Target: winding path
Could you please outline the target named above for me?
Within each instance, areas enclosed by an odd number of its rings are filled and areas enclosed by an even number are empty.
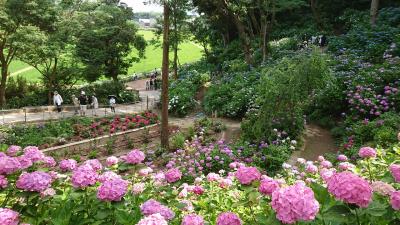
[[[298,151],[293,152],[292,156],[287,162],[292,165],[296,163],[297,158],[304,158],[312,161],[317,160],[317,156],[323,155],[327,153],[337,153],[337,148],[334,139],[331,134],[330,131],[317,125],[313,124],[307,124],[306,127],[303,138],[304,138],[304,143],[302,149]]]

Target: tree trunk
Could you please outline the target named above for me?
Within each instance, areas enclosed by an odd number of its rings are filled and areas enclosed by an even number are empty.
[[[55,79],[57,68],[58,60],[56,57],[54,60],[54,65],[49,74],[48,93],[48,104],[51,105],[53,104],[52,97],[52,92],[53,92],[56,85],[55,84]]]
[[[372,0],[371,3],[370,16],[371,16],[370,20],[371,26],[375,26],[376,25],[377,15],[378,17],[379,4],[379,0]]]
[[[174,78],[175,80],[178,79],[178,47],[177,43],[175,43],[174,52],[173,68],[174,72]]]
[[[245,30],[245,27],[238,17],[236,15],[232,15],[233,19],[238,31],[240,40],[241,40],[243,51],[245,55],[245,59],[247,64],[251,65],[253,63],[252,58],[252,56],[250,42],[249,38]]]
[[[249,13],[250,15],[251,20],[255,31],[257,33],[255,34],[260,34],[261,32],[261,27],[257,21],[256,17],[255,16],[254,11],[252,8]]]
[[[169,103],[168,96],[168,87],[169,65],[169,9],[168,2],[164,0],[164,13],[163,36],[163,49],[162,72],[162,104],[161,127],[161,147],[168,151],[169,149],[169,137],[168,114],[168,107]]]
[[[319,30],[323,30],[324,29],[323,24],[321,18],[321,16],[319,10],[318,12],[317,3],[318,5],[317,0],[310,0],[310,5],[312,12],[314,18],[316,23]]]
[[[1,75],[0,92],[0,106],[4,106],[6,103],[6,97],[5,95],[6,87],[8,72],[8,67],[7,63],[2,63],[1,71]]]

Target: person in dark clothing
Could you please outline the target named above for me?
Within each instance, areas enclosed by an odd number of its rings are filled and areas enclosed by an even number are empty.
[[[88,100],[87,96],[86,96],[84,91],[82,91],[80,97],[78,98],[80,106],[80,114],[81,116],[85,116],[87,108]]]
[[[322,35],[320,38],[320,47],[325,47],[327,43],[327,39],[325,35]]]
[[[153,89],[154,82],[153,79],[150,79],[150,90],[154,90]]]

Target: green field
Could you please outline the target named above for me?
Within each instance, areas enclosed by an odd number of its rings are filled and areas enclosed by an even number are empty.
[[[128,74],[148,72],[161,67],[162,59],[162,47],[156,47],[153,45],[149,45],[146,49],[145,58],[141,59],[140,62],[135,63],[128,69]],[[178,55],[180,64],[190,63],[199,60],[202,56],[202,51],[201,47],[191,42],[187,42],[180,45],[180,49]],[[10,72],[14,77],[13,73],[26,69],[24,72],[18,73],[19,76],[23,76],[29,81],[36,82],[40,81],[40,74],[37,70],[32,68],[27,70],[30,66],[18,60],[14,60],[10,66]],[[146,30],[140,30],[139,33],[143,35],[145,39],[149,41],[153,39],[154,35],[152,31]],[[135,51],[131,54],[135,56],[137,54]],[[170,59],[172,59],[172,54],[170,54]]]

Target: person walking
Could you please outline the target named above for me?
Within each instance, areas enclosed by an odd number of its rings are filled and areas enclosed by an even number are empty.
[[[88,99],[84,91],[82,91],[80,97],[78,98],[80,106],[80,114],[81,116],[85,116],[86,114],[87,107],[88,101]]]
[[[115,110],[116,100],[114,96],[111,96],[109,100],[110,108],[111,108],[111,112],[115,113]]]
[[[61,106],[63,102],[63,100],[60,94],[56,91],[54,92],[53,101],[55,106],[56,106],[58,114],[59,113],[63,110],[62,109]]]
[[[150,90],[153,90],[153,79],[150,79]]]
[[[76,115],[78,114],[79,106],[79,102],[78,98],[74,95],[72,95],[72,100],[74,107],[75,114],[74,112],[75,116]]]
[[[97,110],[99,107],[98,100],[96,96],[94,95],[92,95],[92,104],[91,102],[92,106],[92,111],[95,116],[97,116]]]
[[[146,82],[146,90],[149,90],[150,88],[150,83],[148,79]]]

